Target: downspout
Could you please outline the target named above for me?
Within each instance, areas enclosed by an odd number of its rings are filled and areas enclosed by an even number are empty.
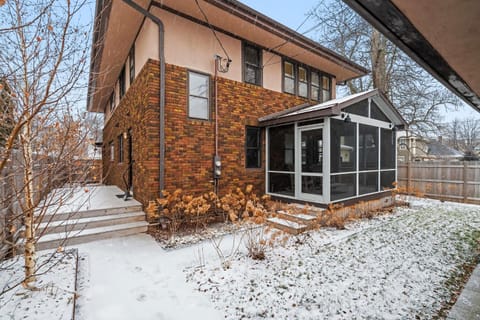
[[[165,67],[164,44],[164,26],[162,21],[157,17],[150,12],[131,0],[123,0],[123,2],[130,6],[135,10],[143,15],[157,25],[159,30],[159,51],[160,73],[160,110],[159,114],[160,130],[160,144],[159,175],[159,194],[160,198],[163,198],[162,190],[164,190],[165,184],[164,179],[165,181],[165,132],[164,128],[165,118]]]

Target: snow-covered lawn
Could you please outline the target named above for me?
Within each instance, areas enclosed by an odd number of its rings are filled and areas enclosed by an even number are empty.
[[[239,256],[231,262],[231,267],[225,270],[215,263],[199,268],[187,269],[187,279],[208,296],[218,309],[225,313],[227,319],[258,318],[287,319],[395,319],[432,318],[450,298],[452,289],[449,283],[461,265],[472,259],[480,237],[480,207],[453,203],[442,203],[437,200],[412,200],[412,208],[397,209],[396,214],[348,225],[346,230],[321,230],[290,239],[287,245],[274,247],[263,261],[254,261],[244,255]]]
[[[238,242],[244,238],[239,230],[236,234],[222,236],[215,241],[219,248],[215,248],[209,240],[179,249],[167,250],[147,234],[98,241],[77,246],[79,255],[79,269],[77,287],[76,320],[127,319],[239,319],[243,318],[302,319],[395,319],[432,318],[452,294],[451,283],[459,267],[474,256],[473,250],[480,239],[480,206],[473,206],[419,199],[412,201],[412,208],[397,209],[396,213],[349,224],[346,230],[322,229],[289,239],[285,246],[278,245],[268,250],[265,261],[255,261],[247,257],[245,247]],[[31,319],[67,319],[71,316],[67,311],[73,291],[74,268],[68,262],[41,278],[44,290],[29,292],[21,288],[0,298],[0,319],[19,319],[26,315]],[[0,282],[12,276],[13,270],[23,271],[20,261],[9,269],[0,272]],[[230,268],[225,270],[221,266],[226,259]]]
[[[18,256],[15,258],[5,261],[0,264],[0,292],[4,292],[0,297],[0,319],[50,319],[67,320],[72,319],[75,288],[76,251],[66,251],[68,252],[57,253],[53,255],[46,253],[38,257],[37,263],[38,271],[37,281],[35,283],[36,290],[32,291],[24,288],[19,284],[23,279],[23,256]]]

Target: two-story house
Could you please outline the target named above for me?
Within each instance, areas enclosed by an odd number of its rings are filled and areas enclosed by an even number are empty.
[[[284,198],[325,203],[380,193],[395,180],[395,129],[404,126],[404,121],[385,97],[375,90],[335,100],[336,84],[367,74],[367,70],[309,39],[235,0],[112,0],[98,0],[92,51],[88,111],[105,113],[103,140],[103,174],[105,182],[125,189],[131,186],[135,198],[145,204],[161,196],[161,190],[183,189],[193,194],[215,190],[222,194],[232,187],[253,184],[258,193],[264,192]]]

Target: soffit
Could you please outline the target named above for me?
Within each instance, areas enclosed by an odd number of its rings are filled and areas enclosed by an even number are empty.
[[[436,0],[393,0],[393,2],[411,22],[417,29],[440,54],[446,61],[479,96],[480,94],[480,2],[477,0],[444,0],[440,1]]]
[[[101,108],[106,104],[112,92],[117,79],[144,18],[142,14],[133,9],[122,0],[112,0],[105,31],[102,34],[104,38],[98,40],[103,47],[99,56],[91,58],[99,60],[98,70],[94,76],[96,76],[96,83],[92,97],[92,108],[88,111],[103,112]],[[144,8],[148,8],[150,0],[134,0],[137,4]]]

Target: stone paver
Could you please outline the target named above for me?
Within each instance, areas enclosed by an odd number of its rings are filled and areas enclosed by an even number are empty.
[[[480,320],[480,264],[475,269],[461,294],[453,307],[450,312],[447,319],[464,320]]]

